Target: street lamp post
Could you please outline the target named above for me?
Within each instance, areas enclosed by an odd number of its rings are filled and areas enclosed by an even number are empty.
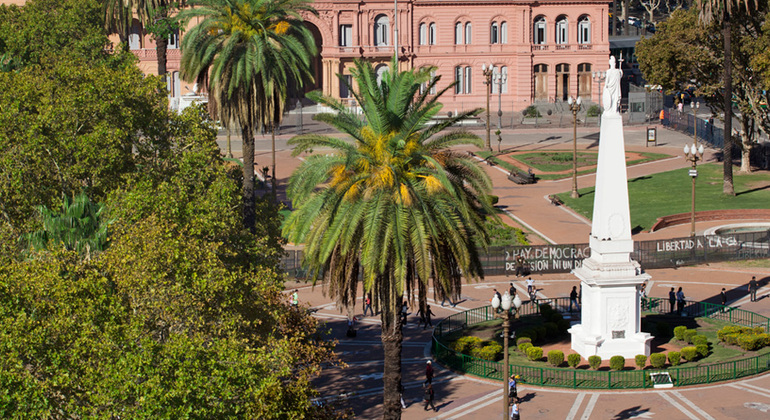
[[[492,301],[492,305],[495,310],[499,308],[503,309],[502,315],[503,319],[503,337],[504,343],[503,347],[504,353],[504,371],[502,375],[504,401],[503,416],[504,420],[508,418],[509,400],[509,383],[508,378],[510,374],[509,361],[509,346],[510,324],[510,310],[513,303],[515,310],[515,319],[519,317],[518,311],[522,303],[517,294],[512,300],[507,290],[501,300],[496,294]]]
[[[697,138],[692,146],[685,145],[683,150],[685,155],[685,159],[691,162],[692,167],[689,171],[689,174],[692,179],[692,184],[691,201],[692,199],[691,208],[691,229],[690,236],[695,236],[695,187],[697,175],[697,162],[703,158],[704,149],[703,145],[697,146]]]
[[[569,110],[573,113],[573,172],[572,176],[573,180],[572,185],[572,189],[571,198],[579,198],[579,195],[577,185],[577,160],[576,137],[577,118],[577,114],[581,108],[582,100],[579,95],[576,101],[570,96],[568,99]]]
[[[490,97],[492,81],[492,78],[494,70],[491,64],[487,67],[487,64],[482,64],[482,73],[485,79],[484,83],[486,86],[486,112],[487,116],[486,121],[486,147],[488,151],[492,151],[491,143],[490,122]]]
[[[495,82],[498,86],[498,113],[497,111],[498,119],[498,130],[502,130],[502,113],[501,104],[502,88],[503,84],[507,82],[507,73],[499,72],[495,72]]]

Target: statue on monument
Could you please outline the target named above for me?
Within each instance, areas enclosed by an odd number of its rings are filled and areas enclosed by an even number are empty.
[[[616,68],[616,60],[614,56],[611,56],[609,60],[609,69],[606,73],[605,85],[602,96],[602,100],[605,113],[609,113],[613,114],[618,113],[621,95],[620,83],[623,72],[620,69]]]

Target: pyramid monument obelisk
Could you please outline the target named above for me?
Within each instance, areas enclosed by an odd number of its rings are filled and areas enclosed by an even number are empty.
[[[638,262],[631,260],[633,245],[631,233],[623,127],[621,115],[619,111],[621,70],[616,68],[614,55],[610,60],[610,67],[606,74],[605,84],[602,94],[603,113],[601,122],[592,225],[589,241],[591,254],[573,273],[582,281],[581,322],[570,329],[572,349],[585,358],[596,354],[604,360],[616,355],[632,358],[640,354],[649,356],[651,335],[640,331],[640,318],[641,314],[639,290],[650,276],[642,272]]]

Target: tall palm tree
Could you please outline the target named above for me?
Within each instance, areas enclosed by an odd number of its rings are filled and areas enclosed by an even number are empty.
[[[289,86],[292,82],[301,87],[305,80],[312,80],[311,58],[316,52],[315,41],[299,15],[303,11],[314,12],[307,0],[196,0],[188,3],[199,7],[184,10],[179,14],[182,21],[198,16],[203,19],[187,33],[182,41],[181,75],[184,80],[204,82],[208,87],[210,101],[214,101],[221,121],[237,121],[241,128],[243,143],[243,212],[245,225],[253,229],[255,221],[254,186],[254,129],[272,127],[283,115]],[[272,174],[275,181],[275,167]]]
[[[492,185],[485,172],[466,154],[450,148],[462,144],[484,145],[480,138],[464,131],[444,132],[451,124],[481,112],[478,108],[434,125],[427,124],[442,109],[438,99],[451,85],[434,97],[427,95],[439,79],[430,80],[430,69],[387,72],[379,82],[371,63],[358,60],[352,72],[358,88],[348,87],[363,110],[364,121],[338,100],[312,92],[307,96],[333,109],[334,113],[316,115],[316,119],[331,125],[349,137],[353,142],[315,134],[300,135],[290,140],[295,155],[311,150],[332,149],[336,152],[310,155],[291,176],[288,191],[295,210],[289,217],[284,230],[292,242],[305,244],[305,264],[316,277],[322,274],[329,293],[343,309],[354,304],[360,273],[364,290],[372,293],[381,310],[382,340],[384,351],[384,419],[399,419],[401,411],[398,391],[401,378],[402,326],[399,309],[405,295],[411,296],[415,286],[432,280],[439,293],[451,292],[459,288],[460,270],[468,279],[479,279],[483,274],[477,251],[479,246],[486,246],[487,236],[483,222],[485,213],[491,212],[488,196]],[[390,68],[396,67],[395,57]]]
[[[714,20],[721,21],[723,31],[724,53],[724,73],[723,77],[724,89],[724,109],[725,113],[724,124],[723,167],[723,194],[734,196],[732,157],[733,142],[732,133],[732,65],[731,38],[731,18],[735,12],[742,8],[748,13],[752,13],[752,7],[757,8],[756,0],[698,0],[701,21],[707,24]]]

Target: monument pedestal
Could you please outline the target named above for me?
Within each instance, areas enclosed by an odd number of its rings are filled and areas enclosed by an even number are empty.
[[[629,359],[641,354],[649,356],[652,337],[649,333],[642,333],[640,328],[641,310],[639,289],[650,276],[642,273],[639,264],[630,258],[634,246],[631,234],[626,165],[622,120],[619,112],[605,109],[601,123],[592,226],[589,240],[591,251],[591,257],[584,260],[582,266],[572,271],[580,279],[582,289],[581,324],[573,326],[569,331],[572,337],[571,348],[586,358],[595,354],[606,360],[617,354]]]

